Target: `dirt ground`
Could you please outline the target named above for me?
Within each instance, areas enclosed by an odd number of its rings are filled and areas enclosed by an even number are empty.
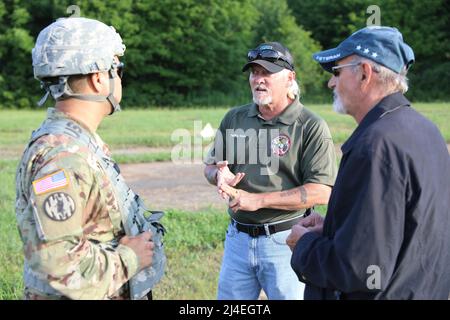
[[[165,210],[170,208],[187,210],[188,211],[197,211],[211,207],[226,210],[226,203],[218,195],[215,187],[207,183],[203,175],[203,165],[199,164],[175,164],[171,162],[158,162],[154,163],[130,164],[124,164],[120,166],[123,176],[131,188],[141,196],[152,210]]]

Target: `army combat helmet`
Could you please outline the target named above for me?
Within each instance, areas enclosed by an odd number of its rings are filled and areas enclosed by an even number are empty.
[[[44,104],[49,94],[56,100],[61,100],[69,98],[101,102],[108,100],[113,108],[111,113],[120,110],[120,106],[117,100],[113,97],[114,89],[114,79],[117,75],[117,68],[121,66],[114,60],[114,56],[124,56],[125,47],[120,36],[112,26],[108,26],[100,21],[79,17],[60,18],[42,30],[38,36],[35,46],[32,50],[32,54],[34,77],[41,82],[41,87],[45,89],[46,93],[39,102],[39,106]],[[105,71],[109,72],[110,91],[108,96],[77,94],[72,91],[67,81],[70,75],[84,75]]]

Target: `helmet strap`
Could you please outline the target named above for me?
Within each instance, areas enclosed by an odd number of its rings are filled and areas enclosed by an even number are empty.
[[[45,103],[50,93],[48,90],[47,90],[43,97],[38,101],[37,105],[40,107]]]
[[[47,92],[40,100],[38,103],[38,106],[42,106],[46,101],[50,93],[56,101],[64,100],[70,98],[72,98],[86,101],[101,102],[108,101],[112,107],[111,115],[116,112],[121,110],[120,104],[113,95],[115,87],[114,82],[115,75],[113,70],[111,69],[108,71],[109,75],[109,94],[106,96],[94,95],[78,94],[73,92],[68,83],[68,76],[63,76],[59,77],[59,84],[48,84],[42,83],[42,85]]]
[[[115,98],[113,95],[115,86],[114,81],[114,79],[117,75],[113,69],[108,70],[109,74],[110,91],[109,95],[105,98],[108,100],[112,107],[112,110],[110,114],[108,115],[111,115],[116,112],[121,111],[121,108],[119,103]]]

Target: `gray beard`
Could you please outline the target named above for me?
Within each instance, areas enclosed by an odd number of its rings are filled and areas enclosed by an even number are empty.
[[[258,98],[253,95],[253,101],[256,105],[261,106],[266,106],[272,103],[272,96],[268,96],[264,98]]]
[[[333,109],[336,113],[343,114],[347,114],[347,110],[343,104],[341,99],[339,95],[334,91],[333,94],[334,94],[333,99]]]

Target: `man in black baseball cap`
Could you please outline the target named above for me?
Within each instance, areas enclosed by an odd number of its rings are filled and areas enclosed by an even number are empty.
[[[217,186],[220,195],[230,200],[228,212],[231,218],[227,233],[218,289],[218,299],[257,300],[262,288],[269,299],[302,299],[304,286],[297,278],[290,265],[291,251],[285,242],[292,226],[314,205],[327,203],[335,179],[336,167],[335,153],[329,129],[324,121],[306,109],[299,101],[299,93],[292,55],[283,45],[277,42],[264,43],[249,51],[243,71],[249,70],[249,82],[253,97],[253,103],[231,109],[221,123],[214,145],[205,161],[205,175],[209,182]]]
[[[243,72],[249,69],[251,65],[256,64],[261,66],[267,70],[272,73],[276,73],[283,70],[285,68],[289,70],[294,71],[294,64],[292,56],[288,49],[284,47],[281,43],[277,42],[270,42],[261,44],[256,48],[249,51],[247,57],[248,61],[242,69]]]
[[[306,283],[305,299],[447,299],[450,291],[450,196],[450,159],[445,141],[435,125],[412,108],[403,94],[408,88],[406,74],[414,60],[413,50],[405,43],[401,34],[397,29],[388,27],[368,27],[354,33],[336,48],[320,52],[313,56],[331,76],[328,85],[334,92],[334,106],[337,111],[351,115],[359,125],[342,147],[342,156],[338,177],[332,192],[326,218],[313,214],[294,226],[287,241],[293,252],[291,263],[300,280]]]

